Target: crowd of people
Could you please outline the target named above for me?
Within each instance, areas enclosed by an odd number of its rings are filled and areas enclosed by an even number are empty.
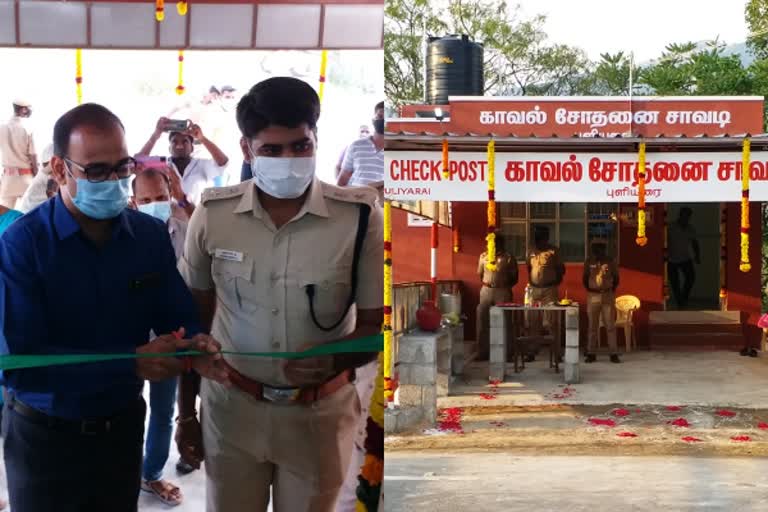
[[[280,77],[259,82],[237,102],[230,121],[238,125],[243,160],[240,184],[216,187],[231,161],[194,118],[181,123],[163,116],[145,145],[136,154],[128,151],[122,121],[103,105],[83,104],[63,114],[55,124],[52,140],[39,156],[29,121],[32,104],[15,99],[12,118],[0,127],[0,354],[43,354],[137,353],[138,358],[4,371],[2,434],[10,504],[14,512],[67,511],[135,511],[141,490],[172,506],[183,503],[182,489],[163,476],[174,434],[180,458],[175,468],[183,474],[205,467],[208,512],[266,510],[271,500],[274,511],[352,512],[355,508],[357,479],[364,457],[365,427],[377,369],[376,353],[348,353],[299,359],[241,357],[230,352],[296,352],[324,343],[380,333],[383,316],[383,224],[381,208],[383,185],[383,102],[374,107],[373,133],[350,143],[339,163],[337,185],[322,182],[316,175],[317,126],[321,104],[313,88],[299,79]],[[235,103],[233,87],[211,90],[211,94]],[[191,349],[207,354],[190,357],[156,356]],[[156,144],[167,137],[168,156],[153,156]],[[145,383],[149,382],[149,421],[143,396]],[[204,148],[210,158],[197,157],[196,147]]]

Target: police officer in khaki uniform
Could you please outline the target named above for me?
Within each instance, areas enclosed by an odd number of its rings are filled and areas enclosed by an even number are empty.
[[[477,272],[482,284],[479,302],[476,311],[476,337],[479,349],[479,359],[487,359],[489,355],[489,311],[491,307],[499,303],[512,301],[512,288],[518,283],[518,269],[516,260],[504,250],[504,238],[497,234],[496,239],[497,250],[496,259],[497,270],[492,271],[487,268],[488,261],[486,252],[482,253],[479,259]]]
[[[595,241],[592,245],[592,256],[585,262],[583,278],[583,282],[587,292],[587,310],[589,322],[589,330],[588,347],[585,362],[591,363],[596,361],[595,351],[598,345],[600,320],[601,316],[606,329],[609,348],[611,352],[610,360],[614,363],[621,363],[618,354],[615,320],[616,316],[615,299],[615,291],[619,284],[619,272],[614,260],[606,254],[606,243],[601,241]]]
[[[323,183],[315,176],[316,126],[320,111],[318,96],[310,85],[294,78],[278,77],[256,84],[237,106],[237,121],[252,155],[253,180],[231,187],[208,189],[191,219],[180,270],[225,350],[280,352],[294,352],[337,340],[379,334],[383,318],[383,221],[381,209],[375,206],[377,193],[368,187],[345,189]],[[194,383],[185,377],[180,390],[177,441],[183,459],[198,466],[204,458],[207,477],[207,512],[267,511],[271,486],[274,512],[332,512],[350,463],[361,414],[360,399],[354,385],[355,369],[375,360],[376,353],[357,353],[296,360],[226,356],[233,388],[202,382],[200,423],[195,408]]]
[[[530,253],[526,261],[530,285],[532,289],[532,299],[534,303],[539,303],[543,305],[553,304],[559,302],[559,287],[565,275],[565,267],[561,260],[558,248],[549,243],[549,229],[544,226],[535,226],[534,231],[534,248]],[[557,315],[555,311],[544,311],[542,316],[541,311],[530,315],[530,327],[532,332],[539,333],[545,328],[549,328],[553,333],[558,329],[557,320]],[[526,360],[530,362],[534,359],[534,355],[528,355]]]
[[[32,107],[28,101],[18,99],[13,102],[13,117],[5,124],[0,127],[0,153],[2,160],[0,182],[0,204],[10,209],[15,209],[17,203],[27,190],[38,170],[38,160],[33,135],[28,121],[32,113]]]

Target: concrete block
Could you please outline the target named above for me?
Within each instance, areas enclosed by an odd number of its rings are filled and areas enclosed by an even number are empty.
[[[399,367],[400,381],[402,383],[425,386],[430,386],[435,384],[437,370],[435,364],[409,364],[401,363]]]
[[[389,434],[397,432],[397,422],[399,413],[399,409],[385,409],[384,414],[384,428],[385,434]]]
[[[501,363],[506,362],[508,353],[506,345],[491,345],[490,350],[489,361],[492,363]]]
[[[578,347],[574,348],[567,346],[565,350],[564,357],[564,362],[571,364],[579,364],[579,360],[580,356],[579,352]]]
[[[398,357],[401,363],[417,363],[422,364],[435,362],[436,354],[436,343],[437,335],[426,336],[405,335],[401,337],[398,348]]]
[[[385,434],[390,434],[403,432],[407,432],[422,425],[425,421],[423,412],[423,409],[415,407],[401,407],[385,410]]]
[[[499,327],[504,328],[506,325],[506,320],[507,316],[506,311],[496,307],[490,307],[490,328]]]
[[[454,354],[452,357],[451,370],[451,374],[455,376],[462,376],[464,371],[464,366],[465,362],[464,357],[464,353],[460,354]]]
[[[578,309],[576,308],[568,308],[565,313],[565,328],[568,330],[574,330],[578,331],[579,326],[579,322]]]
[[[563,371],[564,379],[567,384],[576,384],[581,382],[580,369],[579,364],[573,364],[565,363]]]
[[[492,362],[489,365],[489,380],[504,380],[505,377],[506,363]]]
[[[489,334],[489,345],[502,345],[506,343],[506,330],[503,328],[495,327],[491,327]]]
[[[435,386],[437,395],[439,397],[444,397],[449,395],[450,375],[447,373],[438,373],[437,377],[437,381]]]
[[[398,390],[399,390],[398,403],[401,407],[423,407],[423,393],[422,386],[408,385],[400,383]]]
[[[437,416],[437,390],[435,386],[430,387],[423,387],[422,390],[423,415],[424,419],[432,423],[436,422]]]

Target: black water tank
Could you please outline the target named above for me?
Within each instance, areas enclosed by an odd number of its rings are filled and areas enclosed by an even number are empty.
[[[484,50],[482,44],[470,41],[467,36],[450,35],[445,37],[430,37],[427,44],[425,101],[429,104],[446,105],[450,96],[484,96],[483,57]]]

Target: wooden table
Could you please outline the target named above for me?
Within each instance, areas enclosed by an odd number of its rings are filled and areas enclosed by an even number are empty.
[[[569,306],[551,305],[535,307],[517,306],[493,306],[490,310],[490,365],[489,380],[504,380],[509,351],[509,335],[512,335],[513,348],[515,355],[519,353],[515,338],[518,334],[520,323],[519,318],[523,317],[525,312],[535,312],[554,311],[561,312],[565,319],[564,323],[558,322],[554,331],[556,336],[554,343],[556,349],[553,357],[559,357],[563,328],[565,340],[564,369],[564,379],[567,384],[580,383],[579,360],[579,311],[578,304],[574,303]],[[517,371],[517,359],[515,359],[515,371]]]

